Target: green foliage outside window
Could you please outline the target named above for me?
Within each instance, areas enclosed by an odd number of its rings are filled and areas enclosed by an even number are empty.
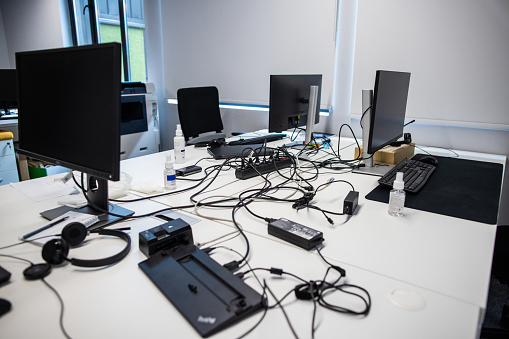
[[[137,81],[146,82],[147,78],[146,73],[146,65],[144,45],[144,30],[139,28],[130,27],[128,28],[130,63],[130,67],[131,81]],[[100,40],[102,43],[113,42],[121,42],[120,26],[105,24],[100,24]],[[123,76],[123,71],[122,74],[122,81],[124,81]]]

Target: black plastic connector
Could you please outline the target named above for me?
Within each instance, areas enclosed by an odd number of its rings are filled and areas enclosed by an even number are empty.
[[[224,264],[223,267],[224,267],[230,271],[232,272],[236,271],[239,267],[239,262],[237,261],[231,261],[231,262]]]
[[[353,215],[354,212],[358,205],[358,202],[359,192],[355,191],[350,191],[344,201],[343,213],[349,215]]]
[[[273,274],[281,276],[284,273],[282,269],[278,268],[272,268],[274,267],[270,268],[270,273]]]

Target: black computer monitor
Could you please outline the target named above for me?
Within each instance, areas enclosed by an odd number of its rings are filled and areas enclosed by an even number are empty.
[[[270,75],[269,121],[269,132],[278,132],[303,126],[312,130],[314,124],[319,122],[320,103],[322,78],[322,74],[307,74],[303,75]],[[310,94],[312,86],[317,86],[318,90],[316,99],[315,116],[308,126],[307,121],[308,112],[311,95]]]
[[[0,69],[0,113],[1,117],[11,116],[14,109],[17,113],[17,96],[16,73],[16,69]]]
[[[376,73],[369,129],[369,138],[367,148],[367,152],[371,154],[397,140],[403,136],[403,132],[410,78],[410,73],[392,71],[378,70]]]
[[[377,151],[397,140],[403,135],[404,123],[409,85],[410,77],[410,73],[392,71],[378,70],[376,72],[374,90],[363,90],[362,96],[363,104],[363,115],[362,119],[363,133],[363,153],[362,155],[364,166],[354,169],[354,172],[364,174],[382,176],[390,170],[391,166],[374,166],[373,158],[373,154]]]
[[[59,165],[87,174],[87,196],[90,201],[88,212],[101,215],[100,219],[106,223],[116,218],[101,212],[107,211],[120,215],[133,213],[108,203],[108,180],[118,181],[120,176],[121,68],[120,44],[116,43],[33,51],[16,53],[19,113],[19,152],[33,158]],[[42,214],[48,218],[57,217],[59,212],[55,214]]]

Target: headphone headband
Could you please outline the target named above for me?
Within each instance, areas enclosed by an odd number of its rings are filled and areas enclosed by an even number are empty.
[[[103,259],[86,260],[73,258],[68,260],[67,255],[70,247],[68,241],[62,237],[61,239],[54,239],[47,242],[42,249],[42,256],[46,263],[32,265],[26,269],[25,269],[23,273],[26,279],[33,280],[44,278],[51,272],[51,265],[57,265],[62,263],[67,260],[73,265],[83,267],[96,267],[112,265],[120,261],[127,256],[130,251],[131,243],[131,239],[128,234],[118,230],[109,230],[103,229],[96,232],[99,234],[113,236],[123,239],[126,243],[126,245],[121,251],[114,255]],[[72,242],[78,237],[81,238],[83,233],[84,225],[77,223],[71,227],[80,229],[80,232],[74,232],[70,230],[69,234]],[[86,228],[84,232],[86,235]]]
[[[97,233],[101,235],[105,235],[114,236],[120,238],[126,241],[126,246],[118,253],[112,256],[100,259],[96,259],[90,260],[73,258],[69,259],[70,263],[73,265],[83,267],[93,267],[108,266],[118,262],[125,258],[130,251],[131,245],[131,239],[129,235],[121,231],[115,230],[102,229]]]

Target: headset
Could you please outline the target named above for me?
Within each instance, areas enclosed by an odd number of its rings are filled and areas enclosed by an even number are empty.
[[[59,265],[66,261],[70,262],[73,265],[83,267],[98,267],[111,265],[120,261],[127,256],[130,251],[131,245],[131,239],[128,234],[118,230],[114,230],[102,229],[96,232],[100,235],[106,235],[118,237],[126,242],[126,246],[121,251],[114,255],[106,258],[89,260],[74,258],[68,258],[70,248],[77,246],[83,242],[88,234],[88,230],[82,223],[76,222],[72,222],[64,227],[62,231],[61,238],[53,239],[49,241],[43,246],[42,253],[42,257],[46,263],[32,265],[24,270],[23,274],[27,280],[35,280],[44,278],[50,273],[53,265]]]

